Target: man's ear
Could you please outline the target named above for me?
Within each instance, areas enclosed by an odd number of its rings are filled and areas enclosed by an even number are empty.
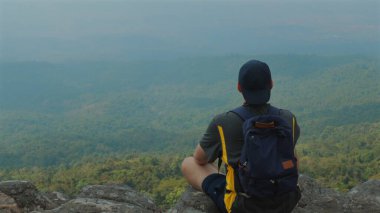
[[[242,90],[240,83],[239,84],[238,82],[237,87],[238,90],[241,94]]]
[[[270,89],[272,89],[274,85],[273,79],[272,81],[271,79]]]

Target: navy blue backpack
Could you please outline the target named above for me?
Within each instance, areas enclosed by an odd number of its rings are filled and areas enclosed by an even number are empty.
[[[262,198],[279,196],[288,192],[295,191],[297,188],[298,175],[297,164],[297,160],[294,154],[295,143],[294,142],[294,118],[292,118],[292,123],[290,123],[280,116],[280,109],[270,106],[267,114],[261,115],[254,115],[242,106],[231,111],[238,115],[244,120],[243,127],[244,143],[241,154],[240,160],[236,169],[241,189],[240,193],[249,197],[253,196]]]

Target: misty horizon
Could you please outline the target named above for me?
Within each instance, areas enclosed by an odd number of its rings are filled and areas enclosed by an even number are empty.
[[[112,60],[116,61],[166,59],[215,55],[242,54],[320,54],[324,55],[343,54],[357,54],[380,55],[380,3],[376,1],[291,1],[287,2],[275,1],[250,1],[228,2],[204,1],[162,1],[158,2],[144,1],[94,1],[14,1],[2,0],[0,4],[0,61],[23,61]]]

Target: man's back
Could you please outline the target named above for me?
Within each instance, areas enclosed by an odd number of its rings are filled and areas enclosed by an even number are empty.
[[[224,197],[224,202],[228,210],[229,209],[235,209],[234,212],[252,212],[250,211],[260,212],[264,209],[271,207],[275,213],[294,207],[290,204],[295,204],[299,199],[299,193],[289,193],[283,196],[279,196],[275,199],[269,199],[255,198],[247,199],[243,197],[239,198],[238,194],[242,187],[239,183],[236,169],[238,165],[244,143],[243,127],[244,120],[239,115],[232,111],[228,111],[214,117],[201,140],[200,145],[208,157],[208,162],[213,162],[218,158],[222,159],[223,157],[227,167],[227,171],[226,184],[226,188],[229,193],[226,193]],[[242,106],[253,115],[265,115],[269,113],[270,104],[256,105],[248,105],[246,104]],[[288,122],[289,126],[293,126],[292,124],[294,116],[290,111],[281,109],[278,115]],[[232,208],[232,204],[238,199],[245,199],[249,201],[243,209],[242,205],[236,205]],[[294,127],[295,137],[295,143],[297,140],[301,131],[300,130],[294,118],[295,123]],[[224,158],[222,154],[226,155]]]
[[[213,118],[201,140],[200,141],[200,145],[206,153],[208,157],[208,162],[214,162],[217,158],[221,156],[222,152],[222,145],[218,128],[218,126],[222,126],[225,138],[226,148],[228,150],[227,154],[228,163],[231,165],[237,164],[240,157],[243,144],[243,131],[242,126],[244,121],[236,113],[229,111],[218,115]],[[260,115],[267,114],[270,104],[266,104],[257,106],[243,105],[247,110],[251,112],[255,115]],[[284,118],[291,126],[292,122],[292,118],[295,117],[289,110],[280,109],[280,116]],[[295,129],[295,142],[297,141],[300,134],[300,128],[296,122]]]
[[[287,110],[275,110],[277,115],[272,117],[273,108],[268,104],[273,84],[270,70],[267,64],[263,62],[255,60],[251,60],[246,63],[240,68],[238,82],[238,90],[242,95],[245,101],[242,110],[248,114],[257,115],[263,115],[272,112],[267,116],[255,116],[250,118],[256,119],[256,117],[275,118],[281,123],[285,125],[287,129],[292,128],[288,133],[290,145],[284,149],[280,148],[280,153],[285,153],[283,150],[290,154],[292,169],[288,170],[286,162],[290,160],[281,161],[274,160],[281,163],[275,165],[283,166],[287,171],[274,179],[266,177],[264,185],[269,185],[275,192],[269,196],[253,196],[255,193],[246,194],[239,181],[244,179],[244,172],[239,168],[248,168],[243,164],[238,164],[244,150],[246,155],[254,158],[260,155],[252,156],[250,149],[243,149],[244,144],[251,144],[243,139],[251,138],[255,143],[262,139],[259,137],[246,137],[246,128],[243,129],[243,124],[246,119],[237,110],[225,112],[214,117],[195,150],[193,157],[189,157],[185,158],[182,164],[182,171],[186,179],[193,187],[206,193],[213,201],[221,212],[269,212],[273,213],[278,212],[291,212],[300,198],[300,192],[296,186],[297,182],[298,172],[294,165],[297,160],[294,153],[294,146],[300,134],[300,131],[293,114]],[[296,174],[291,179],[291,188],[284,187],[282,175],[291,171]],[[226,175],[219,173],[218,168],[212,163],[220,157],[226,165]],[[277,144],[288,144],[286,143],[276,143],[282,140],[275,135],[273,140],[269,140],[270,144],[273,144],[271,152],[275,153]],[[259,165],[264,170],[272,171],[272,168],[264,166],[267,161],[257,161],[264,164],[255,162],[252,164],[248,161],[248,165]],[[258,184],[262,180],[250,175],[248,181],[254,181],[256,186],[260,188],[262,184]],[[260,167],[256,166],[252,169],[246,171],[255,171]],[[279,130],[278,128],[266,131],[271,132]],[[276,189],[281,189],[281,193],[277,193]],[[277,187],[280,182],[281,188]],[[267,159],[274,159],[271,156]],[[258,148],[261,145],[256,144]],[[261,143],[266,145],[269,143]]]

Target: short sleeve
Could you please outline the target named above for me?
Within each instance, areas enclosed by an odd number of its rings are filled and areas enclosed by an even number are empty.
[[[217,128],[217,124],[216,119],[215,117],[210,123],[206,131],[201,139],[199,143],[201,147],[204,151],[206,153],[207,157],[209,163],[214,162],[221,154],[221,148],[219,136]]]

